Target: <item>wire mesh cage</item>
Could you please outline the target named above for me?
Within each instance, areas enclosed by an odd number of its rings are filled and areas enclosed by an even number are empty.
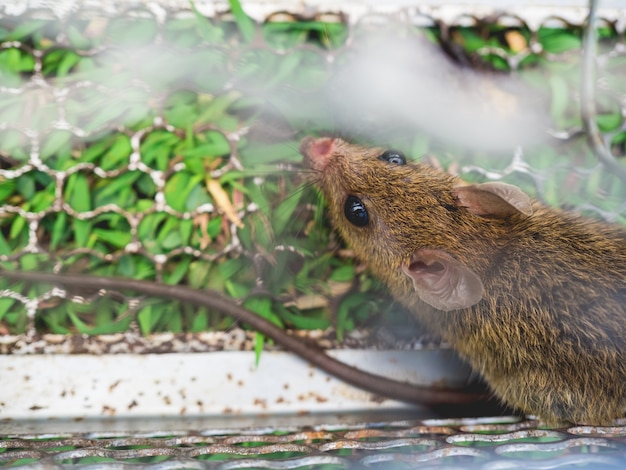
[[[264,2],[238,2],[1,2],[0,9],[0,261],[2,268],[108,275],[211,288],[244,301],[245,306],[288,328],[315,330],[307,334],[325,347],[388,346],[411,349],[440,345],[419,331],[408,338],[382,339],[380,323],[397,333],[383,318],[397,317],[379,286],[344,249],[322,217],[322,202],[307,187],[297,148],[303,135],[326,133],[401,147],[471,181],[500,180],[515,183],[548,205],[561,206],[612,222],[626,223],[625,117],[626,17],[618,2],[602,4],[594,28],[586,28],[587,5],[465,5],[348,2],[340,5]],[[2,463],[94,464],[115,461],[152,466],[301,468],[314,465],[384,467],[388,465],[463,468],[561,468],[573,465],[619,466],[623,461],[623,427],[538,430],[536,422],[513,419],[509,423],[427,421],[379,424],[362,429],[271,430],[229,437],[213,432],[114,437],[98,434],[14,434],[0,441]],[[51,353],[153,353],[273,348],[264,338],[215,311],[108,290],[75,289],[0,280],[0,347],[5,365],[16,355]],[[373,41],[394,38],[364,63],[385,64],[387,74],[405,73],[382,61],[395,50],[398,61],[421,54],[411,73],[423,77],[403,89],[400,98],[370,92],[381,84],[353,71]],[[0,418],[11,407],[1,403]]]
[[[59,435],[43,442],[30,436],[8,437],[1,442],[6,451],[2,456],[3,461],[55,465],[80,464],[80,468],[101,468],[114,463],[131,468],[309,468],[480,468],[488,469],[515,468],[622,468],[624,453],[624,427],[606,428],[580,427],[565,429],[536,429],[536,423],[502,419],[469,420],[389,421],[341,429],[326,426],[306,430],[284,428],[280,435],[266,430],[252,430],[230,435],[220,435],[215,432],[161,434],[157,433],[128,436],[110,436],[96,433],[69,436]]]
[[[343,132],[336,120],[342,109],[315,110],[307,95],[315,96],[332,66],[357,46],[359,25],[367,31],[398,20],[374,13],[362,14],[354,26],[341,14],[306,17],[309,30],[281,37],[279,33],[298,27],[298,14],[270,14],[263,24],[238,25],[225,6],[215,12],[216,27],[197,11],[120,3],[114,13],[77,6],[53,9],[5,7],[6,40],[1,44],[6,63],[16,68],[6,73],[3,85],[2,153],[4,162],[3,261],[60,272],[70,265],[94,272],[177,282],[186,277],[191,286],[213,286],[232,295],[262,287],[283,298],[291,294],[285,279],[268,277],[267,262],[285,266],[316,248],[303,233],[317,233],[303,225],[311,220],[316,204],[297,193],[293,176],[279,183],[270,181],[286,162],[299,162],[293,124],[285,131],[258,101],[285,95],[282,100],[298,99],[305,117],[288,108],[284,114],[294,124]],[[612,221],[622,221],[625,206],[620,175],[607,170],[586,147],[578,93],[582,26],[553,16],[529,24],[509,13],[479,19],[465,14],[449,25],[415,7],[398,12],[402,20],[427,25],[448,49],[456,48],[455,39],[476,49],[462,61],[494,60],[491,66],[542,74],[529,78],[553,89],[551,114],[558,114],[550,129],[559,149],[529,149],[511,145],[492,154],[447,145],[422,135],[408,139],[418,155],[433,154],[448,160],[452,151],[465,177],[514,180],[550,204],[581,208]],[[609,10],[615,17],[601,19],[601,95],[595,119],[604,131],[599,138],[620,158],[624,136],[620,74],[623,58],[623,25],[617,12]],[[35,306],[46,304],[53,310],[60,292],[45,290],[39,301],[29,301],[15,292],[10,296],[24,311],[3,318],[6,333],[35,334],[37,321],[43,331],[55,332],[80,325],[80,309],[75,301],[73,319],[60,314],[57,326],[43,325],[54,317],[50,311],[38,321]],[[127,299],[106,299],[106,309],[112,313],[119,332],[129,327],[137,306]],[[513,108],[513,114],[524,111],[507,101],[506,90],[498,90],[495,100]],[[321,75],[301,78],[296,71],[309,65]],[[477,100],[489,100],[490,86],[470,80],[470,85],[487,89]],[[537,72],[533,64],[544,61],[559,69]],[[553,38],[555,21],[568,30],[566,35]],[[309,44],[316,28],[323,28],[316,46]],[[455,75],[445,84],[456,99]],[[273,132],[287,132],[287,136],[269,136],[264,127],[269,123]],[[283,105],[278,98],[269,104],[279,110]],[[257,144],[256,136],[271,143]],[[239,27],[250,39],[237,35]],[[306,285],[300,291],[316,291]],[[373,130],[359,122],[365,132]]]

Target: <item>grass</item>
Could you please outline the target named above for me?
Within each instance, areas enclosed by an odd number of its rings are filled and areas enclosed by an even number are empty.
[[[324,218],[321,200],[308,188],[303,172],[283,171],[279,165],[301,163],[297,148],[302,135],[335,129],[333,115],[322,109],[301,109],[299,114],[287,116],[287,127],[301,131],[261,143],[243,130],[267,123],[266,96],[278,97],[271,105],[280,113],[281,103],[300,93],[314,93],[330,75],[326,55],[342,57],[351,29],[339,20],[273,20],[260,25],[251,20],[236,1],[231,1],[231,15],[205,19],[192,5],[188,15],[173,16],[161,25],[149,14],[105,19],[78,18],[65,28],[55,21],[29,18],[13,23],[0,21],[0,85],[25,91],[37,70],[64,95],[53,99],[43,87],[27,93],[0,93],[0,123],[12,123],[0,129],[0,157],[3,169],[16,170],[20,176],[0,179],[0,204],[7,208],[0,217],[0,253],[4,269],[50,270],[54,264],[92,274],[149,279],[211,288],[244,301],[244,305],[281,326],[305,329],[335,327],[339,337],[378,316],[400,322],[403,315],[384,298],[384,289],[349,256],[337,256],[340,243]],[[51,298],[36,315],[39,332],[100,334],[127,330],[135,314],[141,333],[193,331],[228,328],[233,322],[218,313],[164,301],[145,300],[137,311],[130,310],[128,299],[105,297],[86,305]],[[624,224],[625,186],[598,166],[582,137],[557,146],[528,149],[523,157],[535,176],[515,174],[508,179],[552,205],[582,206],[590,201]],[[580,30],[541,27],[535,35],[543,50],[525,54],[520,66],[530,84],[546,92],[556,129],[581,126],[577,101],[572,98],[579,86],[574,57],[580,46]],[[490,69],[509,69],[509,62],[491,51],[496,47],[506,55],[517,55],[532,38],[528,29],[481,24],[452,30],[451,43]],[[510,162],[510,156],[468,151],[424,135],[404,135],[392,144],[417,156],[433,154],[446,166],[454,161],[502,171]],[[623,156],[626,137],[617,100],[601,95],[598,125],[610,137],[615,153]],[[23,333],[28,323],[22,302],[0,298],[0,332]],[[48,290],[47,286],[11,286],[32,298]],[[33,235],[29,221],[37,220],[36,237],[42,253],[27,253]],[[626,62],[618,57],[607,65],[612,77],[623,73]],[[601,29],[603,45],[619,40],[611,27]],[[34,140],[38,142],[41,168],[29,164]],[[303,297],[319,300],[313,308],[297,308]],[[442,33],[434,27],[420,32],[433,40]],[[560,189],[567,184],[570,196],[564,201]],[[23,130],[39,129],[37,139]],[[343,293],[330,303],[331,291]],[[483,178],[470,172],[467,179]],[[153,48],[157,36],[164,42]]]

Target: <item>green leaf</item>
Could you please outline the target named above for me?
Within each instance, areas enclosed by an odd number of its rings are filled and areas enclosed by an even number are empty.
[[[196,6],[194,1],[189,1],[196,20],[197,25],[197,29],[204,40],[212,43],[216,42],[220,42],[223,38],[223,31],[219,28],[215,26],[205,17],[197,10]]]
[[[297,26],[301,23],[289,22],[269,22],[264,24],[262,30],[265,40],[273,49],[280,50],[287,50],[305,42],[310,28],[302,28]]]
[[[339,341],[342,341],[344,332],[354,330],[354,321],[349,318],[350,312],[355,308],[362,308],[366,297],[361,294],[352,294],[344,297],[341,302],[337,311],[337,326],[337,337]]]
[[[157,230],[160,223],[161,224],[167,216],[164,212],[155,212],[144,217],[140,223],[138,227],[138,235],[139,239],[146,241],[150,241],[154,239]]]
[[[182,239],[184,241],[185,245],[189,245],[192,237],[194,228],[194,224],[193,220],[182,220],[178,222],[178,230]]]
[[[280,305],[279,309],[281,317],[288,323],[297,329],[310,330],[314,330],[318,329],[323,330],[329,328],[331,324],[327,315],[321,316],[316,318],[308,315],[296,314],[293,313],[288,309]]]
[[[130,233],[126,231],[108,230],[106,229],[94,228],[93,233],[96,239],[103,241],[111,245],[116,248],[122,249],[130,243],[132,239],[132,237]]]
[[[254,347],[255,357],[255,366],[258,367],[265,342],[265,335],[259,332],[255,332],[255,343]]]
[[[7,255],[11,254],[13,250],[7,242],[7,240],[1,230],[0,232],[0,255]]]
[[[243,260],[239,258],[232,258],[234,259],[229,259],[222,263],[218,264],[218,271],[221,277],[225,279],[230,279],[236,275],[242,269],[243,265]]]
[[[65,311],[61,317],[58,312],[58,308],[57,311],[51,311],[47,312],[43,319],[52,333],[57,334],[69,334],[70,330],[63,325],[66,321],[66,313]]]
[[[353,280],[355,276],[354,266],[350,265],[344,265],[334,270],[328,279],[337,282],[345,282]]]
[[[164,114],[169,124],[177,128],[184,128],[194,124],[198,118],[198,111],[196,103],[189,105],[177,105],[170,109],[166,109]]]
[[[251,310],[267,320],[284,329],[284,325],[281,319],[273,310],[272,300],[270,298],[261,296],[253,296],[246,299],[243,303],[244,308]]]
[[[199,151],[197,155],[185,156],[184,161],[185,167],[190,173],[204,177],[208,174],[207,161],[203,158],[197,158],[200,157],[204,157],[204,151],[201,156]],[[190,149],[190,153],[196,149]]]
[[[166,250],[172,250],[182,246],[186,245],[187,241],[183,240],[180,231],[170,230],[166,232],[166,236],[162,237],[161,244],[162,248]]]
[[[93,335],[102,335],[113,334],[121,332],[128,331],[128,330],[133,319],[130,315],[119,319],[116,321],[98,324],[93,327],[89,330],[88,334]]]
[[[216,217],[210,219],[207,225],[207,232],[212,239],[216,238],[221,231],[223,218],[220,216],[214,216]]]
[[[52,156],[63,153],[68,154],[71,150],[71,143],[72,133],[65,131],[53,131],[43,143],[41,151],[41,156],[42,160],[46,160]]]
[[[188,244],[188,240],[184,240],[182,237],[183,232],[180,231],[180,221],[176,218],[168,215],[164,224],[160,227],[157,238],[160,243],[162,248],[167,249],[172,249]]]
[[[181,139],[176,135],[167,131],[161,130],[155,130],[147,135],[140,147],[142,159],[146,164],[159,170],[163,171],[167,170],[166,166],[162,166],[163,162],[168,162],[171,154],[174,154],[174,147],[180,143]]]
[[[70,205],[78,212],[86,212],[91,210],[90,191],[88,180],[84,174],[80,173],[73,173],[68,179],[66,191],[66,196]],[[85,247],[89,246],[91,227],[91,222],[86,220],[76,219],[73,222],[76,246]]]
[[[154,322],[153,313],[152,315],[153,305],[147,305],[138,312],[137,317],[137,321],[139,325],[141,331],[144,336],[149,335],[152,331],[152,327]]]
[[[304,52],[296,53],[292,53],[284,55],[278,64],[278,67],[273,76],[268,84],[268,86],[274,85],[287,78],[292,75],[294,71],[298,70],[298,69],[302,62]]]
[[[200,332],[205,331],[209,329],[208,316],[207,312],[204,310],[200,311],[197,311],[192,320],[191,327],[191,332]]]
[[[70,318],[73,324],[81,334],[88,334],[88,333],[90,329],[85,323],[81,321],[71,307],[67,309],[67,314]]]
[[[186,257],[174,263],[174,268],[172,272],[166,273],[164,275],[164,282],[168,284],[179,284],[185,276],[187,274],[189,266],[192,260],[190,257]]]
[[[72,207],[72,208],[78,212],[86,212],[91,210],[91,203],[89,183],[86,177],[83,173],[74,173],[68,177],[66,197],[68,197],[68,202]]]
[[[272,220],[272,226],[276,235],[281,235],[292,221],[292,216],[294,212],[299,206],[299,203],[302,195],[301,191],[287,198],[274,210]]]
[[[272,251],[274,246],[274,232],[271,225],[265,216],[261,213],[256,213],[251,215],[247,219],[247,223],[251,231],[251,235],[253,235],[253,239],[251,239],[257,247],[261,247],[268,251]]]
[[[214,97],[206,107],[198,119],[198,123],[212,123],[216,121],[221,117],[222,117],[228,108],[241,97],[241,93],[237,91],[231,90],[226,93]]]
[[[81,117],[84,121],[82,128],[88,131],[93,131],[107,125],[110,126],[114,123],[120,121],[123,117],[125,113],[129,112],[133,107],[129,100],[116,102],[117,101],[105,102],[101,99],[94,99],[90,102],[85,103],[82,115]]]
[[[9,239],[18,239],[20,235],[26,227],[26,220],[20,216],[16,216],[15,219],[11,225],[11,228],[9,234]]]
[[[161,312],[161,316],[163,320],[167,320],[167,322],[164,322],[163,329],[176,333],[180,333],[183,331],[182,316],[179,311],[177,306],[176,312],[171,311],[166,311],[164,307]]]
[[[141,171],[132,171],[118,175],[114,178],[101,181],[95,191],[95,202],[97,206],[101,206],[107,203],[116,203],[119,205],[123,205],[124,199],[133,185],[143,174]]]
[[[10,196],[15,192],[16,186],[15,180],[6,180],[2,179],[0,185],[0,203],[5,205],[6,199]]]
[[[461,27],[456,30],[459,34],[462,39],[462,44],[464,48],[469,52],[475,52],[480,49],[487,46],[488,42],[481,36],[479,34],[475,29],[466,27]]]
[[[208,193],[205,187],[200,184],[195,184],[191,189],[188,194],[187,199],[185,203],[185,210],[189,211],[193,211],[197,209],[204,204],[211,203],[211,198]],[[199,175],[203,181],[205,178]]]
[[[91,224],[89,221],[85,220],[74,219],[73,223],[75,238],[76,245],[79,247],[90,247],[90,240]]]
[[[40,212],[45,210],[52,206],[55,198],[53,191],[54,191],[54,186],[51,186],[35,193],[31,200],[31,210],[35,212]]]
[[[581,39],[570,30],[562,28],[550,28],[540,27],[537,33],[539,41],[542,45],[545,52],[558,54],[573,49],[579,49],[581,46]]]
[[[15,77],[17,82],[14,86],[19,86],[20,79],[18,73],[31,72],[34,70],[35,60],[31,55],[17,48],[9,48],[2,51],[0,51],[0,71],[5,72]]]
[[[609,132],[616,129],[621,125],[622,121],[622,117],[621,112],[616,112],[612,114],[602,114],[596,115],[595,119],[598,126],[601,132]]]
[[[78,64],[81,58],[78,54],[72,51],[67,51],[58,65],[56,71],[56,75],[59,77],[64,77],[68,75],[73,67]]]
[[[203,180],[202,175],[190,174],[186,172],[178,172],[171,177],[166,183],[164,191],[166,201],[175,211],[184,212],[187,210],[187,202],[189,195]]]
[[[91,47],[91,42],[76,26],[71,23],[69,23],[66,27],[65,31],[67,35],[68,39],[74,48],[79,49],[87,49]]]
[[[129,137],[125,135],[118,135],[113,139],[113,143],[107,151],[102,156],[100,163],[100,165],[103,169],[108,170],[129,164],[129,160],[132,150]]]
[[[55,251],[60,244],[66,237],[68,228],[67,225],[67,213],[63,211],[56,214],[56,216],[51,233],[50,251]]]
[[[1,298],[0,299],[0,321],[3,321],[2,320],[9,310],[10,309],[17,303],[17,301],[11,298],[7,297],[3,297]]]
[[[229,0],[230,9],[234,17],[240,32],[245,41],[249,43],[254,39],[255,32],[256,26],[253,20],[247,15],[243,9],[239,0]]]
[[[185,164],[187,165],[195,163],[191,160],[200,160],[202,163],[211,162],[218,156],[228,155],[230,151],[230,146],[226,138],[222,138],[220,141],[199,145],[180,151],[179,154],[185,158]],[[195,171],[199,173],[205,173],[204,168],[200,171]]]
[[[28,20],[24,22],[18,22],[16,26],[10,34],[7,39],[10,41],[16,41],[22,40],[31,35],[43,27],[47,22],[44,20]]]
[[[31,206],[30,201],[35,195],[36,190],[35,183],[32,173],[23,177],[18,179],[16,185],[17,189],[27,202],[29,200],[29,207]],[[27,211],[26,207],[23,208]]]
[[[111,139],[101,139],[92,143],[86,148],[81,152],[81,161],[86,162],[93,162],[101,156],[105,150],[109,147]]]
[[[238,283],[235,283],[228,279],[226,279],[224,283],[226,293],[233,298],[241,298],[246,296],[250,291],[250,286],[243,285]]]

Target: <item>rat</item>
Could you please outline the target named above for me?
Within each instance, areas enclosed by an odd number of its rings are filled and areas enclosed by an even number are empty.
[[[306,137],[299,148],[312,175],[312,180],[326,202],[331,222],[356,255],[425,326],[444,339],[474,368],[501,402],[553,425],[567,423],[606,424],[624,416],[626,409],[626,229],[620,225],[606,223],[540,204],[515,186],[500,182],[467,185],[460,179],[424,164],[412,163],[398,150],[358,146],[333,137]]]
[[[317,367],[347,383],[381,396],[415,404],[430,406],[434,410],[440,410],[445,413],[467,411],[467,405],[472,405],[472,412],[502,412],[501,408],[484,389],[484,384],[475,382],[471,384],[465,389],[457,389],[444,386],[423,386],[395,380],[369,373],[348,365],[329,356],[320,349],[298,337],[293,336],[257,314],[241,306],[218,292],[207,289],[196,289],[181,285],[170,285],[157,282],[114,277],[98,276],[82,274],[57,274],[29,271],[14,271],[0,268],[0,277],[15,281],[35,282],[84,289],[104,290],[141,293],[150,297],[181,301],[215,310],[240,320]]]

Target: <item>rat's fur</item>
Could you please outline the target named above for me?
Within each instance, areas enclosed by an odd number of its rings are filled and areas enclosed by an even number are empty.
[[[626,229],[590,220],[533,202],[533,215],[514,213],[506,217],[487,217],[476,215],[458,203],[452,188],[462,183],[456,178],[424,165],[393,165],[378,159],[384,149],[355,146],[338,139],[304,139],[301,150],[309,167],[315,171],[315,182],[327,201],[332,221],[359,258],[367,262],[373,273],[386,282],[393,294],[423,322],[449,342],[486,380],[495,393],[506,403],[554,424],[563,422],[605,424],[624,415],[626,408]],[[423,247],[444,250],[479,276],[485,289],[482,300],[468,308],[447,312],[439,311],[426,304],[417,296],[410,279],[402,271],[413,253]],[[343,208],[347,194],[360,197],[369,212],[370,225],[357,228],[345,219]]]

